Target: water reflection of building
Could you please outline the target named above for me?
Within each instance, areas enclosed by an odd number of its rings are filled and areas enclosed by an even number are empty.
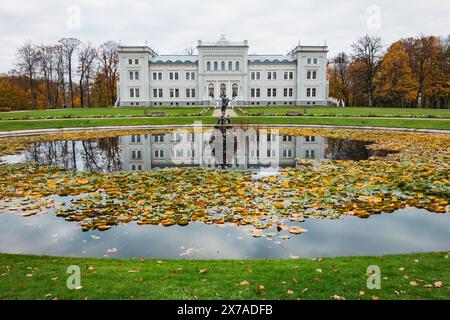
[[[265,132],[250,130],[243,131],[229,130],[223,132],[216,130],[211,130],[203,133],[176,133],[136,135],[119,137],[123,170],[141,170],[176,166],[181,167],[218,167],[222,166],[241,169],[267,167],[296,167],[295,158],[325,159],[326,139],[318,136],[293,136],[269,134]]]

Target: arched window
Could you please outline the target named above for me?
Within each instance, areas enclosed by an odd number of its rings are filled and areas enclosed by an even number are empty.
[[[214,71],[218,71],[218,63],[216,60],[214,63]]]
[[[211,71],[211,63],[209,60],[207,63],[207,71]]]
[[[208,96],[214,98],[214,86],[211,82],[208,86]]]
[[[240,68],[239,61],[236,61],[236,65],[235,63],[236,69],[235,67],[236,71],[239,71]]]
[[[311,71],[308,71],[307,74],[307,79],[311,79]]]
[[[225,71],[225,66],[226,66],[224,61],[222,61],[221,64],[221,71]]]
[[[317,72],[315,71],[313,71],[312,75],[312,79],[316,79],[317,77]]]
[[[232,63],[230,60],[228,63],[228,71],[232,71]]]
[[[221,96],[226,95],[226,86],[223,82],[220,86],[220,94]]]
[[[238,96],[238,86],[235,82],[232,86],[232,97],[234,98]]]

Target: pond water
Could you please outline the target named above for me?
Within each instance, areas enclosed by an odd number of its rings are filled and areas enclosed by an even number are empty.
[[[68,222],[52,213],[24,218],[15,212],[0,214],[0,252],[10,253],[36,254],[93,257],[136,257],[194,259],[226,259],[314,257],[360,255],[379,255],[383,254],[450,250],[450,215],[431,213],[416,208],[406,208],[393,213],[374,215],[367,219],[362,219],[349,216],[336,220],[326,219],[308,219],[299,225],[309,231],[298,235],[290,235],[290,239],[284,240],[277,236],[261,238],[254,238],[248,234],[248,228],[224,225],[208,225],[197,221],[184,227],[178,226],[164,227],[131,223],[118,225],[106,231],[93,231],[83,232],[77,222]]]
[[[242,130],[236,129],[212,130],[195,133],[186,133],[175,131],[163,134],[152,134],[121,136],[112,138],[98,139],[93,139],[82,141],[56,141],[36,142],[27,149],[19,154],[0,158],[3,162],[10,163],[30,162],[61,167],[72,170],[99,172],[107,172],[137,170],[147,170],[172,167],[202,167],[244,169],[256,170],[264,168],[273,168],[296,167],[296,159],[308,158],[316,159],[362,160],[374,155],[386,155],[386,152],[372,151],[366,149],[367,142],[344,139],[333,139],[316,136],[290,136],[273,134],[264,130]]]
[[[13,253],[92,257],[129,257],[209,259],[286,258],[358,255],[380,255],[384,254],[450,250],[450,215],[433,213],[414,208],[407,208],[390,213],[373,215],[366,219],[343,215],[340,219],[307,219],[303,222],[285,221],[288,226],[298,226],[309,231],[297,235],[274,229],[265,229],[263,237],[254,237],[254,227],[244,226],[207,224],[200,222],[193,222],[186,226],[175,225],[168,227],[153,225],[139,225],[134,222],[120,224],[102,232],[97,230],[83,232],[79,222],[68,221],[56,215],[53,208],[46,214],[25,217],[19,212],[0,208],[0,252]],[[365,147],[370,143],[345,139],[333,139],[316,136],[287,136],[261,130],[251,132],[230,129],[226,130],[210,130],[194,133],[173,132],[122,136],[111,138],[74,141],[56,141],[36,142],[19,154],[0,158],[5,163],[32,162],[80,171],[107,172],[138,170],[156,170],[173,167],[205,167],[221,169],[246,169],[265,174],[267,168],[297,167],[297,159],[321,159],[362,160],[374,156],[385,156],[387,152],[371,151]],[[50,196],[58,201],[70,202],[71,198]]]

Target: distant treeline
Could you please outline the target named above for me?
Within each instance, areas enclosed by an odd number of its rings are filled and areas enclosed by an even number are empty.
[[[420,36],[412,38],[401,39],[391,44],[384,53],[381,38],[367,35],[354,42],[352,46],[353,52],[349,54],[342,52],[332,59],[328,66],[328,74],[330,89],[330,95],[348,106],[372,106],[407,107],[450,108],[450,35],[445,39],[435,36]]]
[[[119,75],[118,69],[119,63],[117,51],[118,43],[111,41],[106,42],[97,48],[88,43],[84,44],[77,38],[62,38],[55,44],[48,44],[37,45],[27,42],[17,50],[17,69],[12,70],[0,78],[0,109],[5,110],[59,108],[109,106],[113,105],[116,99],[116,85]]]

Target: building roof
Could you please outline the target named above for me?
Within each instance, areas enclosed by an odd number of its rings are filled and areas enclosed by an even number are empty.
[[[197,63],[198,61],[198,55],[161,55],[153,57],[150,59],[150,63],[161,63],[159,64],[168,63]]]
[[[248,55],[248,62],[251,63],[291,63],[296,61],[296,58],[294,56],[277,54],[273,54],[271,55]],[[151,58],[149,62],[158,64],[177,63],[198,63],[198,55],[161,55],[157,56]]]
[[[295,57],[290,55],[273,54],[271,55],[248,55],[248,62],[251,63],[288,63],[293,62],[297,59]]]

